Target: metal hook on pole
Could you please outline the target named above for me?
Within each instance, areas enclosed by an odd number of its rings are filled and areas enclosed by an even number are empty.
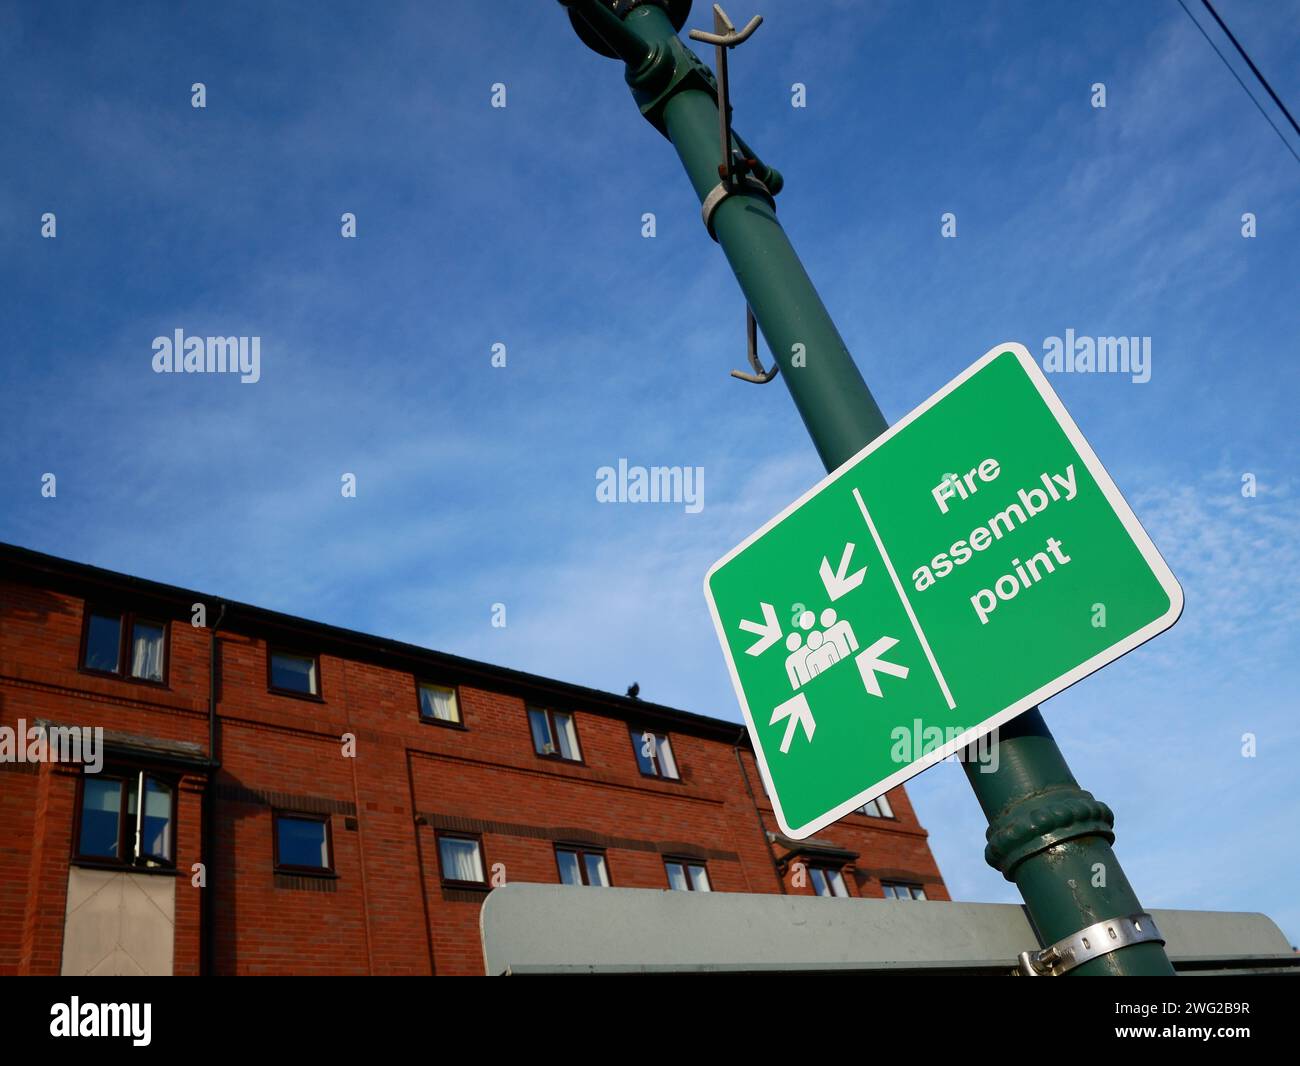
[[[691,28],[689,35],[691,39],[714,45],[716,49],[716,56],[722,161],[718,173],[728,187],[736,182],[739,175],[733,168],[733,142],[730,122],[731,112],[728,81],[727,50],[743,43],[754,33],[763,20],[761,15],[755,15],[739,33],[719,3],[713,5],[714,21],[714,33]],[[756,167],[757,160],[745,160],[747,167]]]
[[[731,370],[731,376],[749,382],[757,384],[766,384],[775,378],[779,372],[779,366],[774,364],[771,370],[765,370],[759,358],[757,343],[757,323],[751,309],[746,306],[747,358],[755,373],[751,374],[740,370]]]
[[[761,15],[754,16],[742,31],[737,31],[720,5],[714,3],[713,8],[715,19],[715,33],[710,33],[700,30],[690,30],[690,38],[721,46],[731,47],[744,42],[757,28],[764,21]]]
[[[757,159],[749,157],[749,151],[741,145],[739,161],[732,146],[740,144],[731,131],[727,51],[745,42],[764,21],[761,15],[755,16],[738,32],[721,5],[714,3],[714,32],[691,29],[689,35],[691,39],[716,46],[716,57],[721,161],[718,170],[721,183],[706,199],[702,209],[706,225],[712,234],[711,214],[723,200],[740,186],[760,165]],[[779,365],[766,371],[759,358],[757,344],[757,324],[751,308],[746,306],[747,359],[754,373],[737,370],[731,370],[731,376],[755,384],[768,384],[779,373]],[[758,187],[767,191],[760,181]]]

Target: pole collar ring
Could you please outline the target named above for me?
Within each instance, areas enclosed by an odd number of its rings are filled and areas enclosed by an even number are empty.
[[[1016,868],[1028,858],[1052,846],[1083,836],[1098,835],[1108,843],[1114,843],[1114,815],[1109,807],[1082,789],[1070,788],[1034,796],[997,818],[988,829],[985,862],[1001,872],[1007,880],[1013,880]]]
[[[775,210],[775,204],[771,192],[764,183],[750,175],[745,175],[739,185],[720,182],[707,195],[701,205],[702,218],[711,238],[716,242],[718,238],[713,227],[713,215],[724,200],[733,195],[742,194],[758,194]]]

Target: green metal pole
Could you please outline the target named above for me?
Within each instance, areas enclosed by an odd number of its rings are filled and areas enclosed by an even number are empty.
[[[1136,914],[1143,911],[1113,852],[1113,816],[1109,808],[1079,787],[1036,707],[1013,720],[998,732],[998,770],[986,773],[972,761],[963,765],[988,821],[986,860],[1019,888],[1044,946],[1101,921]],[[736,276],[827,471],[833,470],[886,430],[888,425],[778,220],[769,194],[744,186],[721,200],[710,217],[712,230]],[[690,10],[690,0],[562,0],[581,38],[598,52],[625,60],[626,78],[642,114],[672,142],[702,205],[719,184],[720,142],[717,90],[712,73],[676,35]],[[1070,970],[1071,975],[1173,975],[1164,947],[1150,941],[1123,948]],[[763,165],[757,175],[772,194],[779,190],[782,178]]]

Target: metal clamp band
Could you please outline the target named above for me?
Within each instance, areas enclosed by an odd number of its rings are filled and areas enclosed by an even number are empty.
[[[703,221],[712,239],[716,242],[717,238],[712,222],[713,215],[722,202],[730,196],[743,192],[754,192],[763,196],[773,208],[774,202],[768,187],[756,178],[746,174],[738,185],[721,182],[711,190],[702,203],[701,210]]]
[[[1040,951],[1028,951],[1020,953],[1018,966],[1013,974],[1019,976],[1059,976],[1087,962],[1126,947],[1145,942],[1166,943],[1150,914],[1141,913],[1130,916],[1098,922]]]

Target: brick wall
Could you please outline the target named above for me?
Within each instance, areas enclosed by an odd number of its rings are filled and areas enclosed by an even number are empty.
[[[760,811],[755,813],[733,745],[740,726],[645,709],[621,698],[582,700],[555,685],[533,692],[507,671],[497,685],[482,664],[472,682],[436,659],[407,661],[356,636],[245,617],[233,609],[220,635],[220,769],[211,780],[199,769],[178,773],[175,973],[200,971],[200,896],[191,867],[204,857],[202,806],[206,790],[214,803],[215,846],[205,872],[214,910],[213,968],[223,974],[481,974],[478,911],[487,890],[444,886],[437,857],[439,831],[479,836],[485,867],[496,880],[558,882],[556,842],[602,847],[615,886],[666,888],[665,854],[704,860],[715,891],[768,893],[781,890],[764,833],[778,830],[750,750],[739,751]],[[0,726],[40,720],[86,726],[207,753],[209,631],[189,624],[193,593],[87,575],[70,564],[32,574],[17,568],[0,583]],[[79,775],[66,766],[0,764],[0,974],[58,972]],[[858,857],[841,865],[851,895],[881,897],[881,880],[920,883],[932,900],[949,898],[904,789],[889,793],[894,819],[850,815],[818,836]],[[85,605],[110,602],[132,608],[142,595],[152,616],[168,617],[168,667],[165,687],[91,675],[78,670]],[[328,813],[336,877],[288,876],[273,869],[273,811]],[[526,713],[529,703],[574,713],[583,762],[567,763],[534,754]],[[267,646],[319,654],[320,699],[297,698],[267,691]],[[669,733],[682,780],[669,782],[640,774],[628,725]],[[464,729],[421,721],[417,711],[416,678],[457,686]],[[782,867],[787,892],[812,892],[792,864]],[[344,734],[354,736],[355,758],[344,757]],[[778,858],[790,849],[779,841],[771,846]]]

